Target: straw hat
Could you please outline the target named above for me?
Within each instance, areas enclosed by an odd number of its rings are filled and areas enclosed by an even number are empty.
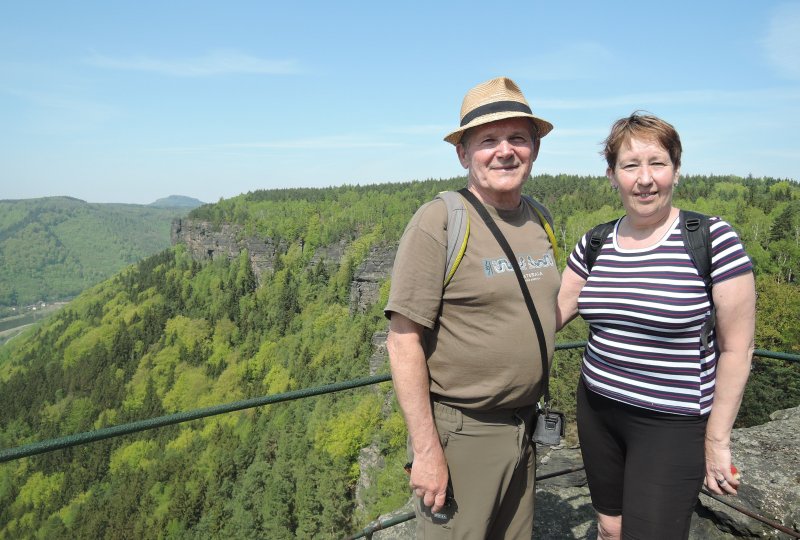
[[[459,143],[465,131],[476,126],[512,117],[522,117],[531,118],[537,129],[538,138],[544,137],[553,129],[553,125],[549,122],[533,115],[530,107],[520,89],[511,79],[504,77],[499,77],[480,84],[469,90],[463,101],[460,114],[461,118],[460,127],[446,136],[444,140],[455,145]]]

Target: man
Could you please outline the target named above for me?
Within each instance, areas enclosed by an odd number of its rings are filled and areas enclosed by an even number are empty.
[[[541,393],[542,362],[536,334],[517,279],[500,245],[474,208],[465,202],[471,220],[467,248],[452,280],[443,288],[446,263],[448,211],[443,200],[437,199],[420,207],[406,228],[396,256],[389,300],[384,312],[391,319],[388,345],[394,388],[409,431],[410,483],[414,495],[418,538],[531,538],[533,524],[535,447],[530,441],[536,405]],[[508,78],[496,78],[472,88],[463,99],[460,127],[444,138],[455,146],[459,160],[468,173],[468,189],[485,207],[515,252],[544,329],[548,362],[552,357],[555,329],[555,307],[560,281],[549,240],[533,208],[520,197],[539,150],[541,138],[553,128],[550,123],[534,116],[520,89]]]

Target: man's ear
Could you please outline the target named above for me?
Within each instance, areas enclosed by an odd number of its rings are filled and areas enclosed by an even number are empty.
[[[534,141],[532,156],[532,162],[536,161],[539,152],[541,140],[541,138],[535,136]]]
[[[457,155],[461,164],[464,169],[469,169],[469,160],[467,156],[466,148],[462,143],[458,143],[456,146]]]

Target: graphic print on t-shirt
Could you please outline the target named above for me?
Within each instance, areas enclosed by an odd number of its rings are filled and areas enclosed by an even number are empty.
[[[546,253],[543,257],[537,258],[529,254],[518,256],[518,263],[522,272],[526,282],[535,281],[541,278],[543,275],[542,269],[555,266],[555,261],[550,253]],[[506,257],[502,257],[494,259],[483,259],[484,274],[488,278],[508,272],[514,272],[513,267],[510,262]]]

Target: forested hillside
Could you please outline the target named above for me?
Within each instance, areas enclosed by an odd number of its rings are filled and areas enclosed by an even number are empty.
[[[190,211],[187,207],[166,206],[167,201],[157,207],[151,206],[116,204],[95,204],[68,197],[51,197],[38,199],[14,200],[0,200],[0,307],[32,304],[39,301],[52,301],[73,297],[87,287],[110,277],[125,266],[169,247],[171,220]]]
[[[413,211],[439,191],[462,186],[464,178],[395,184],[255,192],[194,210],[189,218],[241,225],[244,235],[270,236],[287,246],[270,272],[255,278],[248,254],[199,263],[180,244],[142,261],[86,291],[55,316],[0,348],[0,448],[206,406],[367,376],[372,334],[387,327],[382,311],[389,285],[385,282],[380,300],[364,312],[350,309],[349,295],[354,273],[373,246],[396,243]],[[261,407],[0,464],[0,538],[341,538],[380,514],[402,506],[409,494],[401,465],[405,460],[405,428],[391,396],[389,383],[378,386]],[[800,353],[800,186],[794,182],[736,177],[687,177],[676,194],[677,205],[721,216],[735,225],[756,265],[758,298],[757,348]],[[565,254],[590,226],[621,214],[620,204],[604,179],[546,175],[529,182],[527,190],[552,208]],[[800,405],[800,365],[758,358],[739,422],[741,426],[762,422],[771,410]],[[572,413],[578,353],[557,353],[553,389],[559,407]],[[372,443],[386,464],[376,471],[358,511],[355,496],[359,450]],[[314,257],[318,248],[339,243],[346,247],[340,261]],[[585,338],[585,329],[578,320],[558,336],[558,342]]]

